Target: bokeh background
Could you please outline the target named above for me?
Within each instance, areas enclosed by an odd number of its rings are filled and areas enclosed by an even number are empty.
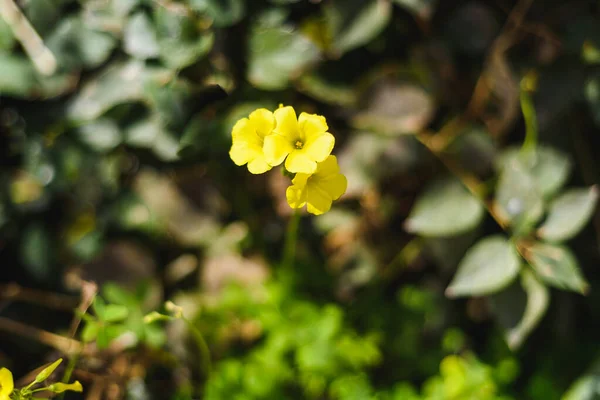
[[[71,361],[69,374],[84,383],[84,394],[69,394],[68,399],[325,399],[360,400],[475,399],[590,400],[600,398],[599,361],[600,216],[595,212],[600,169],[600,5],[599,1],[467,0],[0,0],[0,366],[10,367],[18,382],[28,383],[34,369],[61,356]],[[291,211],[284,198],[289,179],[278,168],[257,177],[228,159],[233,123],[261,106],[273,110],[281,104],[325,116],[337,142],[334,151],[349,182],[348,191],[325,216],[301,215],[295,261],[291,270],[280,267]],[[150,322],[142,317],[153,311],[187,317]]]

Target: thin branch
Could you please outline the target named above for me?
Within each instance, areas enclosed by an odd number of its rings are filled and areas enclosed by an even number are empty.
[[[29,21],[13,0],[0,0],[0,15],[10,27],[14,35],[20,42],[26,52],[37,70],[43,75],[51,75],[56,71],[57,63],[55,56],[44,44],[41,38]]]
[[[80,350],[84,346],[82,342],[69,338],[64,337],[35,327],[30,326],[20,322],[4,317],[0,317],[0,330],[2,330],[19,336],[28,338],[44,344],[57,350],[65,354],[70,355]]]

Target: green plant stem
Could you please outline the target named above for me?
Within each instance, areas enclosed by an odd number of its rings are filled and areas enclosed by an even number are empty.
[[[530,93],[523,87],[521,90],[520,98],[521,106],[526,128],[525,137],[522,147],[522,152],[528,152],[533,150],[536,148],[537,144],[538,131],[536,114],[533,100]]]
[[[200,352],[200,356],[203,370],[206,380],[210,376],[212,368],[211,356],[210,355],[210,350],[202,334],[198,328],[194,324],[194,323],[182,315],[181,318],[186,324],[191,332]]]
[[[293,266],[295,260],[297,240],[299,223],[300,219],[300,210],[296,209],[288,222],[286,236],[285,240],[283,257],[281,267],[283,271],[289,271]]]

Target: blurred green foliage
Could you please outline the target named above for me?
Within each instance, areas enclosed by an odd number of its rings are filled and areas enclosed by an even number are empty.
[[[66,336],[74,305],[62,308],[36,297],[17,297],[4,283],[14,282],[42,293],[85,293],[86,281],[96,281],[102,288],[89,309],[74,313],[84,321],[76,337],[87,345],[78,367],[117,384],[124,399],[454,399],[597,399],[598,317],[599,252],[597,200],[600,112],[600,5],[597,1],[575,0],[569,2],[398,0],[0,0],[0,257],[0,316]],[[232,124],[258,107],[276,108],[280,103],[325,116],[336,139],[336,155],[349,184],[347,193],[327,215],[302,218],[293,272],[280,266],[289,209],[280,171],[254,177],[228,160]],[[21,376],[40,363],[48,349],[17,333],[0,324],[0,362]],[[143,319],[154,310],[163,313],[163,325]],[[179,317],[161,305],[174,300]],[[212,364],[197,354],[209,348]]]

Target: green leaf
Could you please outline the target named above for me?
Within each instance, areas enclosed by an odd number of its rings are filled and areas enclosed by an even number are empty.
[[[467,191],[461,183],[453,179],[443,179],[435,182],[428,186],[417,200],[405,224],[405,230],[425,236],[451,236],[466,232],[476,227],[484,216],[484,208],[480,201]]]
[[[158,57],[160,53],[160,49],[157,41],[156,32],[153,23],[144,12],[138,12],[130,18],[124,32],[124,50],[129,54],[139,59],[145,59]]]
[[[561,400],[597,400],[600,396],[600,360],[596,360],[588,372],[577,380],[568,390],[563,396]]]
[[[52,275],[51,267],[52,257],[52,247],[49,235],[46,229],[40,223],[35,223],[24,230],[21,246],[21,259],[28,272],[38,281],[47,281]]]
[[[166,8],[158,7],[155,12],[156,28],[157,32],[160,57],[163,63],[170,68],[180,69],[192,64],[207,54],[212,48],[214,41],[214,35],[211,31],[199,32],[193,19],[187,15],[178,14],[167,10]]]
[[[566,182],[571,170],[572,166],[571,162],[567,155],[560,151],[551,147],[540,145],[528,151],[522,151],[522,149],[513,147],[505,151],[499,160],[499,164],[500,169],[515,162],[520,163],[527,170],[543,197],[550,197],[559,191]]]
[[[110,304],[106,306],[104,312],[104,318],[103,318],[105,322],[115,322],[124,320],[128,315],[129,311],[127,307],[123,305]]]
[[[100,321],[104,321],[104,317],[106,305],[105,301],[100,297],[96,296],[93,301],[92,306],[96,315],[96,316]]]
[[[251,28],[249,43],[248,68],[248,80],[255,86],[261,89],[272,90],[284,89],[290,80],[299,75],[308,66],[317,61],[319,54],[317,47],[307,38],[290,26],[278,24],[273,26],[273,21],[280,17],[278,13],[270,12],[262,15],[256,23]]]
[[[56,57],[59,64],[63,69],[68,70],[83,67],[81,66],[92,68],[96,67],[103,63],[109,56],[116,45],[116,39],[112,36],[106,33],[94,30],[86,26],[80,18],[72,17],[63,20],[47,39],[47,45],[50,50]]]
[[[551,203],[548,216],[546,220],[538,230],[539,237],[549,241],[564,241],[572,238],[582,229],[592,216],[596,207],[598,196],[598,190],[595,185],[588,189],[572,189],[562,194]]]
[[[570,290],[584,294],[587,292],[589,286],[583,277],[579,269],[578,262],[571,252],[565,247],[558,245],[542,243],[537,243],[524,246],[523,252],[525,257],[541,279],[547,283],[560,289]]]
[[[112,303],[121,305],[131,307],[139,306],[139,302],[134,295],[123,288],[114,283],[107,283],[102,286],[102,291],[105,298]]]
[[[520,259],[512,243],[502,236],[494,235],[481,240],[470,249],[460,263],[457,272],[446,291],[447,296],[451,297],[466,296],[478,296],[492,294],[509,285],[518,274],[520,269]]]
[[[4,20],[3,18],[0,18],[0,51],[5,50],[11,50],[14,45],[16,41],[11,28]]]
[[[122,136],[118,126],[112,119],[104,118],[100,118],[90,123],[78,127],[77,131],[79,139],[96,151],[101,152],[105,152],[115,149],[122,141]]]
[[[154,109],[163,126],[171,129],[175,131],[181,130],[186,122],[191,111],[191,86],[185,81],[179,79],[172,81],[166,85],[153,81],[148,82],[144,87],[144,94],[150,104]]]
[[[333,37],[332,46],[334,51],[340,55],[348,51],[366,44],[375,38],[383,30],[390,20],[392,8],[390,1],[374,0],[333,0],[324,5],[325,19],[329,25],[329,29]]]
[[[506,162],[502,169],[497,188],[496,195],[496,209],[503,219],[509,222],[515,229],[518,233],[523,234],[528,232],[543,215],[543,201],[542,196],[535,183],[533,176],[520,160],[515,158]]]
[[[144,100],[144,86],[150,81],[168,82],[173,76],[173,72],[165,69],[145,67],[143,63],[138,61],[131,61],[127,63],[115,63],[85,84],[68,105],[68,117],[76,121],[86,121],[96,119],[110,109],[119,104]]]
[[[513,350],[518,349],[529,335],[539,323],[547,311],[550,297],[548,288],[539,281],[531,271],[524,269],[521,273],[520,285],[516,282],[506,289],[490,297],[495,314],[505,331],[505,339],[509,347]]]
[[[0,94],[10,95],[24,97],[30,95],[36,79],[35,76],[35,72],[29,60],[25,58],[2,53],[0,51]]]
[[[95,321],[86,321],[85,325],[81,333],[81,337],[82,341],[86,342],[91,342],[95,340],[98,334],[99,328],[99,324]]]
[[[201,13],[205,13],[210,18],[214,21],[215,26],[220,27],[225,27],[237,23],[245,15],[245,4],[244,0],[189,0],[190,6],[195,10]]]

